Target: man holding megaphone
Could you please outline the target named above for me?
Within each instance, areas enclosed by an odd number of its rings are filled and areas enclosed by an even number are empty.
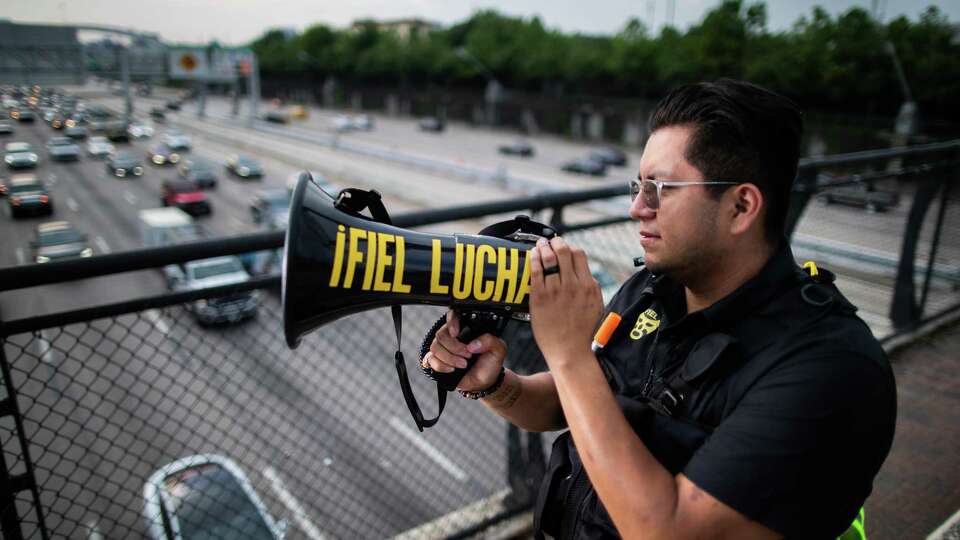
[[[631,216],[637,223],[645,263],[604,309],[598,284],[590,274],[585,253],[559,237],[539,240],[529,255],[529,310],[534,336],[550,371],[523,376],[502,368],[508,352],[503,341],[489,333],[463,344],[459,317],[451,310],[422,361],[425,369],[443,374],[468,367],[467,358],[476,357],[457,388],[514,424],[530,431],[570,430],[558,438],[536,503],[535,531],[557,538],[836,538],[850,528],[862,535],[862,506],[892,442],[896,412],[896,393],[892,372],[879,344],[832,282],[834,275],[812,263],[798,267],[783,232],[792,184],[797,171],[802,126],[801,113],[792,101],[747,82],[725,80],[682,86],[669,93],[654,109],[637,179],[631,181]]]

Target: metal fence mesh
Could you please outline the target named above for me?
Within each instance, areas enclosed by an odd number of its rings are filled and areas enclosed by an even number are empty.
[[[282,339],[277,297],[265,294],[257,318],[240,325],[201,328],[180,305],[9,337],[5,344],[48,529],[55,538],[85,537],[92,529],[107,538],[143,538],[150,520],[144,516],[144,489],[148,478],[163,466],[190,455],[214,454],[228,458],[238,466],[271,516],[289,523],[287,538],[377,538],[394,536],[483,499],[502,510],[507,483],[507,425],[475,404],[451,398],[439,427],[418,434],[399,392],[392,357],[396,345],[388,310],[368,312],[330,324],[307,337],[296,351],[288,350]],[[442,310],[418,306],[405,308],[405,342],[414,388],[427,414],[436,411],[435,390],[416,370],[414,357],[423,335]],[[16,475],[24,463],[13,429],[5,420],[2,426],[8,465]],[[424,536],[441,537],[459,530],[465,524],[452,522],[449,530],[421,530]],[[529,347],[529,333],[518,329],[513,348]],[[166,481],[171,493],[191,487],[188,475],[182,482]],[[242,538],[240,531],[232,530],[226,538]],[[29,504],[29,493],[20,493],[21,502]],[[28,519],[22,523],[26,532],[34,528]],[[203,490],[200,480],[192,489]]]
[[[255,537],[256,518],[290,538],[440,538],[454,535],[510,508],[526,508],[536,488],[551,438],[521,433],[476,404],[452,395],[439,426],[418,434],[402,399],[392,359],[396,344],[388,309],[370,311],[336,321],[305,337],[299,349],[290,352],[283,341],[280,302],[274,291],[261,291],[258,317],[237,325],[201,327],[183,306],[176,305],[5,337],[3,345],[39,491],[42,518],[35,511],[29,490],[17,492],[15,503],[25,538],[39,538],[41,520],[52,538],[142,538],[173,524],[151,509],[151,485],[164,488],[168,501],[183,513],[195,509],[194,519],[221,520],[224,538]],[[875,212],[855,204],[829,204],[820,197],[813,200],[800,221],[792,243],[798,260],[813,259],[837,273],[839,287],[860,309],[861,315],[881,339],[893,330],[889,317],[898,261],[918,183],[886,179],[875,186],[898,194],[897,203]],[[922,223],[914,283],[918,297],[923,289],[927,262],[933,263],[925,314],[958,304],[960,276],[957,194],[934,200]],[[569,241],[586,248],[594,264],[620,282],[634,271],[631,258],[641,255],[634,224],[626,223],[568,233]],[[435,388],[417,372],[416,359],[422,336],[444,310],[425,306],[404,307],[404,348],[413,386],[427,417],[435,413]],[[545,369],[526,324],[516,323],[507,328],[508,366],[524,374]],[[12,416],[1,416],[0,427],[5,461],[12,475],[24,474],[27,466]],[[246,519],[231,515],[241,504],[213,504],[218,496],[232,502],[216,475],[236,477],[236,491],[252,502]],[[940,237],[933,256],[934,234],[941,201],[946,204]]]

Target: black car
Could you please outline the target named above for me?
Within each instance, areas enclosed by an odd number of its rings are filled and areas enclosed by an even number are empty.
[[[164,122],[166,117],[165,112],[162,108],[156,107],[152,107],[149,113],[151,118],[158,122]]]
[[[606,172],[606,166],[603,162],[596,161],[588,157],[589,158],[579,158],[568,162],[562,165],[562,170],[575,173],[597,176],[605,176]]]
[[[24,108],[20,108],[10,112],[10,117],[15,120],[22,122],[34,122],[35,118],[34,114],[31,110]]]
[[[218,180],[212,165],[204,161],[192,159],[183,162],[178,168],[178,173],[181,177],[194,183],[197,187],[204,188],[215,188]]]
[[[30,243],[33,258],[36,263],[45,263],[60,259],[76,257],[89,257],[93,255],[93,250],[89,247],[86,235],[82,234],[77,228],[67,221],[55,221],[37,225],[35,229],[35,239]]]
[[[252,158],[246,156],[234,155],[229,157],[225,163],[225,167],[228,172],[240,178],[262,178],[263,172],[259,162]]]
[[[112,142],[129,142],[130,138],[128,131],[128,124],[123,121],[112,121],[106,123],[103,128],[104,135]]]
[[[124,152],[118,152],[111,155],[106,159],[105,164],[107,171],[117,177],[121,178],[126,177],[131,175],[139,177],[143,174],[144,170],[142,162],[131,154]]]
[[[172,111],[179,111],[181,108],[181,102],[178,100],[174,100],[170,99],[172,100],[167,100],[165,104],[166,108]]]
[[[615,147],[605,147],[594,151],[590,154],[590,158],[610,166],[625,166],[628,162],[628,157],[623,151]]]
[[[444,131],[445,127],[445,123],[443,120],[436,117],[427,117],[421,119],[418,124],[420,130],[423,131],[439,133]]]
[[[53,204],[50,196],[44,184],[38,180],[36,176],[31,174],[13,175],[9,180],[7,201],[13,217],[17,217],[28,214],[42,214],[51,215],[53,211]]]
[[[529,157],[534,155],[534,148],[528,141],[519,140],[512,143],[498,146],[498,152],[505,155],[516,155],[524,157]]]
[[[174,165],[180,162],[180,153],[175,152],[166,145],[161,144],[148,149],[147,156],[151,163],[160,166],[168,164]]]

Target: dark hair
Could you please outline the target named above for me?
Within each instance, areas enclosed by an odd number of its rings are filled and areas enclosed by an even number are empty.
[[[693,127],[693,131],[686,150],[685,159],[700,170],[707,180],[741,180],[755,184],[762,193],[767,205],[764,227],[766,238],[772,244],[778,243],[783,236],[791,189],[797,172],[803,123],[799,107],[790,99],[748,82],[723,78],[716,81],[684,85],[671,90],[657,105],[649,118],[649,129],[651,133],[662,127],[685,125]],[[718,199],[725,189],[711,190]]]

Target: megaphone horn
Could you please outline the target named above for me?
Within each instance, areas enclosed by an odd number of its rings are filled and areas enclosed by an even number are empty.
[[[424,304],[496,311],[512,314],[527,313],[530,281],[529,250],[536,238],[554,236],[553,230],[522,216],[487,228],[478,235],[461,234],[443,235],[416,232],[374,221],[337,203],[337,199],[323,191],[308,173],[302,173],[292,198],[283,261],[282,293],[285,339],[295,349],[303,335],[330,321],[362,311],[391,305]]]

